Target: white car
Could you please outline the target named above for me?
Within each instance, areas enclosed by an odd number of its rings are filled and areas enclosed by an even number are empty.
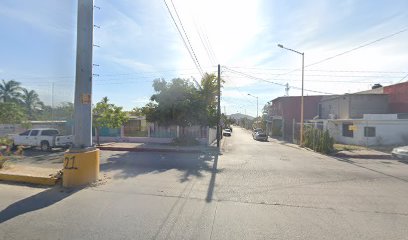
[[[403,159],[408,159],[408,146],[404,146],[402,147],[398,147],[393,149],[392,152],[392,156],[396,158]]]
[[[231,130],[229,129],[224,129],[223,132],[223,136],[231,136]]]
[[[72,145],[73,141],[73,135],[66,136],[62,136],[57,129],[49,128],[37,128],[35,129],[31,129],[17,135],[10,135],[10,139],[13,139],[13,146],[21,146],[40,147],[42,151],[47,151],[54,147],[68,147]]]

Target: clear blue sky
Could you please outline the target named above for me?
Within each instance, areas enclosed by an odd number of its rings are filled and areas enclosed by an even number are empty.
[[[389,0],[293,1],[173,0],[203,71],[215,72],[217,63],[237,71],[280,84],[290,84],[289,95],[299,95],[301,56],[278,47],[278,43],[305,53],[305,66],[408,28],[408,0]],[[101,28],[94,30],[94,43],[102,47],[94,49],[94,63],[101,65],[94,68],[95,77],[93,100],[98,101],[104,96],[108,96],[112,102],[127,109],[146,104],[153,91],[151,84],[153,79],[161,77],[169,80],[176,77],[200,79],[200,76],[179,35],[162,0],[149,1],[133,0],[96,0],[95,4],[101,8],[94,13],[94,23]],[[77,1],[67,0],[47,0],[37,1],[15,0],[1,0],[0,5],[0,54],[0,79],[20,81],[24,87],[36,90],[43,101],[50,104],[53,91],[55,103],[73,100],[75,66],[76,22]],[[305,77],[305,89],[339,94],[368,89],[375,83],[387,85],[400,81],[408,72],[408,30],[362,48],[306,68]],[[222,74],[226,81],[222,103],[228,114],[239,112],[256,115],[256,100],[246,94],[259,96],[260,109],[267,101],[286,94],[283,86],[252,79],[224,69]],[[210,59],[209,48],[213,51],[215,56]],[[170,0],[168,4],[175,15]],[[305,92],[310,95],[317,93]],[[291,70],[297,70],[287,74]]]

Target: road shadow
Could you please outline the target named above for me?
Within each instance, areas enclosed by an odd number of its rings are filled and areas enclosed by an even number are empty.
[[[219,171],[217,167],[218,167],[218,158],[220,154],[215,154],[214,157],[213,168],[212,166],[211,172],[211,176],[207,192],[206,198],[206,202],[211,202],[213,198],[213,194],[215,186],[216,176]]]
[[[23,155],[21,156],[16,156],[14,157],[9,161],[17,164],[21,163],[38,165],[47,164],[62,164],[64,159],[63,154],[64,156],[64,150],[62,149],[54,149],[48,152],[41,151],[36,149],[27,149],[23,151]]]
[[[191,177],[202,177],[204,172],[213,172],[212,162],[214,161],[216,154],[212,150],[205,153],[168,153],[146,152],[129,152],[117,153],[100,163],[100,168],[101,172],[111,172],[114,179],[123,179],[135,177],[140,175],[152,173],[155,174],[164,172],[173,169],[180,171],[181,173],[179,180],[181,182],[189,181]]]
[[[81,188],[71,189],[67,189],[57,186],[59,187],[53,187],[31,196],[16,202],[10,205],[0,212],[0,224],[21,215],[31,212],[46,208],[64,199],[81,190]]]

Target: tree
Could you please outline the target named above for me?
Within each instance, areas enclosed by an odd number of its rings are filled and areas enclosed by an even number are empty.
[[[7,81],[3,80],[2,81],[0,84],[0,100],[2,100],[2,102],[9,102],[16,101],[20,100],[21,95],[20,91],[21,91],[20,83],[16,81],[12,80],[5,82]]]
[[[30,120],[34,120],[35,118],[35,112],[42,109],[44,105],[39,98],[38,94],[33,90],[30,91],[24,88],[22,89],[21,102],[27,113],[28,117]]]
[[[134,107],[129,113],[130,115],[139,117],[140,116],[144,116],[143,109],[143,108]]]
[[[169,82],[157,78],[152,85],[156,93],[150,98],[151,102],[141,109],[146,116],[147,120],[151,122],[156,122],[163,125],[178,125],[182,127],[195,125],[208,126],[214,126],[217,122],[217,109],[216,98],[218,90],[217,79],[215,75],[206,73],[201,80],[201,85],[197,86],[197,87],[187,79],[176,78]]]
[[[198,90],[186,79],[177,78],[168,83],[164,80],[156,79],[153,84],[153,87],[157,94],[152,95],[150,100],[154,102],[145,106],[144,112],[148,121],[153,122],[157,122],[164,125],[173,125],[188,126],[194,124],[196,121],[196,112],[193,108],[193,103],[197,103]]]
[[[122,108],[109,103],[109,99],[105,96],[101,101],[97,103],[93,110],[93,126],[95,127],[95,131],[98,145],[100,144],[99,137],[100,127],[114,128],[118,128],[122,126],[129,118],[125,111],[124,112]]]
[[[69,120],[73,119],[74,108],[74,104],[70,102],[62,102],[57,106],[53,108],[52,107],[47,105],[43,105],[41,111],[40,110],[38,115],[37,113],[36,119],[39,120],[43,120],[47,121],[52,119],[53,120]]]
[[[26,116],[22,108],[17,104],[13,102],[3,102],[5,103],[0,103],[0,123],[5,124],[15,124],[24,122],[26,120]]]

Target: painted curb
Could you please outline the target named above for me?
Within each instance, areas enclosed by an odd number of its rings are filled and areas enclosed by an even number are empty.
[[[55,177],[45,177],[26,175],[22,175],[10,173],[0,173],[0,181],[6,181],[24,183],[34,184],[52,186],[56,185],[56,184],[59,179]]]

